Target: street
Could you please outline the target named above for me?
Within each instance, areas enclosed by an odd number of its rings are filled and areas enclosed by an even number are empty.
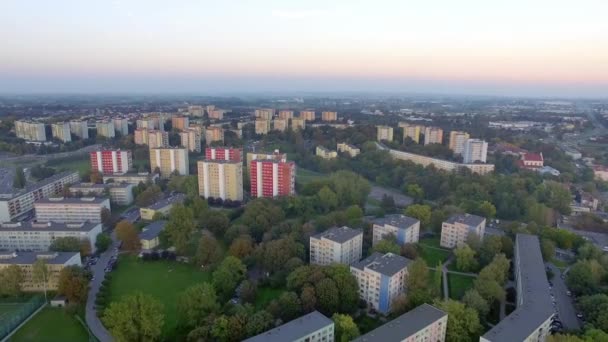
[[[561,270],[549,262],[545,265],[550,268],[554,274],[554,276],[550,281],[554,284],[551,293],[555,298],[556,305],[555,303],[556,312],[559,317],[559,319],[563,324],[564,330],[577,330],[581,328],[580,322],[576,315],[576,310],[572,298],[566,294],[568,290],[565,283],[565,280],[561,278]]]

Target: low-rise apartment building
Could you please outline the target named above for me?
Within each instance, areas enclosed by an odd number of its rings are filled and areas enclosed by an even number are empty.
[[[429,304],[423,304],[408,312],[353,340],[355,342],[445,342],[446,338],[448,314],[445,312]]]
[[[148,207],[140,208],[140,215],[142,220],[151,221],[153,220],[155,215],[158,213],[165,216],[169,213],[174,204],[180,204],[184,202],[185,198],[185,194],[178,193],[178,194],[172,196],[158,201]]]
[[[55,238],[71,237],[88,241],[91,245],[91,250],[95,252],[95,245],[97,237],[102,231],[102,227],[101,223],[86,222],[74,223],[42,222],[31,221],[27,222],[16,222],[0,223],[0,250],[43,251],[47,251]]]
[[[113,173],[103,174],[103,183],[110,183],[112,182],[117,183],[127,183],[137,185],[140,183],[144,183],[145,184],[149,182],[154,183],[159,179],[159,175],[154,173],[146,172],[127,172],[123,173]]]
[[[37,221],[46,221],[74,223],[89,221],[96,223],[101,223],[102,213],[104,209],[111,210],[109,198],[93,197],[72,198],[58,197],[39,199],[34,205]]]
[[[382,314],[386,314],[390,312],[392,303],[397,296],[405,292],[405,283],[408,273],[407,268],[411,261],[410,259],[391,253],[383,254],[376,252],[363,260],[350,266],[351,272],[357,280],[359,288],[359,295],[362,300],[366,301],[369,305]]]
[[[375,245],[384,238],[389,235],[395,235],[398,245],[403,245],[407,243],[416,243],[419,241],[420,221],[416,219],[400,214],[396,214],[392,215],[386,215],[382,218],[373,219],[373,245]]]
[[[353,145],[346,143],[338,143],[337,146],[337,150],[340,152],[344,153],[348,153],[351,157],[355,157],[360,154],[360,149]]]
[[[470,233],[478,236],[481,241],[483,239],[485,232],[486,219],[480,216],[469,214],[455,214],[442,223],[440,246],[447,248],[455,248],[465,243]]]
[[[157,247],[160,243],[159,238],[160,233],[163,231],[166,225],[167,221],[161,220],[160,221],[156,221],[149,224],[144,227],[139,235],[140,242],[142,250],[151,250]]]
[[[72,185],[69,188],[70,194],[79,197],[103,196],[107,194],[109,197],[112,203],[123,206],[131,204],[134,200],[133,193],[134,184],[128,183],[115,183],[96,184],[92,183],[80,183]]]
[[[349,265],[359,261],[362,256],[362,251],[363,231],[359,229],[354,229],[345,226],[341,227],[334,227],[310,237],[310,264],[327,265],[334,263],[348,264]]]
[[[0,270],[15,265],[21,268],[23,276],[21,287],[23,291],[34,292],[41,292],[45,290],[54,291],[58,289],[59,275],[63,268],[74,265],[78,266],[82,266],[80,252],[0,252]],[[33,265],[39,260],[44,260],[48,270],[48,277],[45,282],[36,281],[34,276]]]
[[[335,338],[333,321],[317,311],[315,311],[295,319],[275,328],[253,337],[247,339],[242,342],[334,342]]]
[[[333,159],[337,157],[337,152],[332,150],[330,150],[322,146],[317,146],[316,149],[315,154],[320,157],[324,159]]]

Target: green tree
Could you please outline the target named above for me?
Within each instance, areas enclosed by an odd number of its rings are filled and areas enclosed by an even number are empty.
[[[140,292],[135,293],[124,297],[121,300],[110,303],[109,307],[104,311],[102,321],[114,338],[119,342],[131,342],[158,341],[160,338],[164,321],[163,306],[160,301],[149,295],[144,294]]]
[[[14,188],[18,188],[20,189],[25,187],[26,183],[26,178],[23,169],[24,168],[18,167],[15,169],[15,173],[13,182],[13,186]]]
[[[579,306],[581,310],[585,315],[585,319],[596,328],[604,331],[608,330],[608,295],[604,294],[596,294],[588,296],[583,296],[579,298]]]
[[[7,296],[13,296],[15,297],[21,294],[22,290],[21,286],[24,280],[24,275],[22,270],[20,266],[16,265],[11,265],[6,268],[1,270],[0,271],[0,295]]]
[[[381,240],[379,241],[372,247],[371,252],[378,252],[383,254],[390,253],[391,253],[399,255],[401,250],[400,246],[397,244],[396,239],[394,236],[390,237],[391,236],[386,236]]]
[[[304,246],[300,243],[296,242],[292,237],[285,237],[276,240],[272,240],[261,244],[256,252],[259,263],[263,269],[272,273],[283,270],[288,261],[294,257],[302,259],[305,253]]]
[[[332,189],[336,194],[338,198],[338,202],[341,207],[344,207],[355,204],[360,206],[364,206],[368,195],[371,189],[371,187],[368,181],[359,175],[350,171],[342,170],[332,174],[329,179]]]
[[[212,278],[213,278],[212,283],[220,297],[226,299],[232,296],[238,284],[245,278],[246,270],[245,266],[237,257],[229,256],[224,259],[213,273]]]
[[[573,292],[577,294],[591,294],[597,292],[598,286],[599,288],[601,278],[605,273],[599,264],[594,260],[583,260],[575,263],[570,269],[566,278],[566,283]]]
[[[328,314],[338,311],[340,298],[339,291],[336,285],[335,281],[330,278],[324,278],[318,282],[315,286],[315,291],[317,299],[317,304],[319,311]]]
[[[285,322],[292,320],[300,316],[302,311],[302,307],[301,302],[297,294],[293,292],[284,292],[278,299],[279,310],[280,314],[280,318]]]
[[[99,233],[96,239],[95,246],[98,252],[103,252],[107,250],[111,245],[112,244],[112,240],[109,234],[105,233]]]
[[[138,232],[135,227],[132,223],[126,220],[121,220],[116,226],[115,230],[117,238],[122,242],[121,249],[132,252],[139,250],[141,246]]]
[[[575,335],[565,334],[557,334],[553,335],[549,335],[546,340],[546,342],[585,342],[584,340]]]
[[[261,241],[263,234],[271,229],[275,225],[284,220],[285,215],[282,209],[274,204],[269,200],[264,198],[260,198],[249,202],[246,207],[242,217],[243,224],[250,227],[252,237],[257,241]]]
[[[328,186],[324,186],[324,187],[320,189],[316,196],[318,205],[322,210],[324,212],[328,212],[337,208],[338,204],[338,197]]]
[[[160,187],[156,185],[150,185],[142,192],[137,195],[135,200],[135,204],[139,207],[145,207],[149,206],[162,199],[163,195],[162,191]]]
[[[254,336],[268,330],[272,327],[273,322],[273,318],[271,314],[264,310],[260,310],[251,316],[247,323],[246,330],[247,336]]]
[[[45,297],[45,301],[48,301],[47,294],[48,283],[49,279],[50,273],[47,263],[45,259],[37,259],[32,266],[32,277],[34,282],[42,286],[44,291]]]
[[[490,263],[496,255],[500,253],[502,249],[502,238],[499,236],[489,236],[484,238],[479,251],[479,257],[481,265],[486,265]],[[474,235],[473,233],[468,235]]]
[[[253,253],[254,247],[252,238],[248,235],[242,235],[234,240],[230,246],[228,252],[229,254],[238,258],[242,260],[243,259],[250,256]]]
[[[477,262],[475,259],[475,251],[466,244],[463,244],[454,250],[454,254],[456,258],[456,266],[459,271],[465,272],[469,272],[474,270],[478,267]]]
[[[74,265],[65,267],[60,271],[58,283],[58,293],[66,297],[69,303],[81,304],[85,303],[87,299],[89,279],[86,273],[81,267]]]
[[[174,204],[170,211],[169,219],[166,225],[165,230],[168,236],[170,242],[176,249],[177,253],[184,255],[187,254],[192,238],[196,228],[196,225],[194,221],[194,215],[191,209],[181,204]]]
[[[222,236],[226,231],[230,225],[230,221],[226,214],[222,212],[211,212],[213,213],[208,213],[205,217],[200,220],[201,227],[210,231],[216,236]]]
[[[207,316],[218,312],[220,308],[215,290],[212,285],[205,283],[193,285],[180,294],[177,300],[177,310],[179,319],[178,320],[179,324],[185,327],[194,328],[204,320]]]
[[[435,302],[435,306],[448,314],[448,320],[446,337],[446,341],[451,342],[465,342],[472,341],[478,338],[482,330],[478,314],[473,308],[467,308],[464,304],[454,300],[448,299],[450,300],[439,301]]]
[[[479,293],[476,289],[468,289],[462,299],[462,302],[466,304],[467,306],[472,308],[476,310],[479,314],[479,316],[484,317],[489,313],[490,308],[488,303]]]
[[[53,251],[62,252],[76,252],[80,251],[81,240],[75,237],[57,237],[52,241],[50,247],[49,245],[49,250]]]
[[[308,313],[314,311],[316,304],[316,295],[315,288],[312,286],[304,286],[301,292],[300,299],[302,304],[302,308],[304,313]]]
[[[406,188],[406,194],[411,197],[417,202],[423,201],[424,197],[424,190],[417,184],[408,184]]]
[[[335,327],[335,340],[338,342],[348,342],[353,340],[359,336],[360,334],[358,327],[353,320],[351,316],[337,313],[335,313],[332,317]]]
[[[548,239],[541,239],[541,250],[543,258],[546,262],[548,262],[552,261],[555,255],[555,251],[556,247],[554,242]]]
[[[431,207],[427,205],[414,204],[407,207],[404,212],[405,215],[411,217],[415,218],[419,220],[421,224],[421,228],[428,229],[431,219],[431,213],[432,215]]]
[[[488,219],[493,219],[496,215],[496,208],[491,202],[487,201],[482,201],[479,205],[477,209],[477,213],[484,217]]]
[[[195,263],[200,266],[208,266],[213,267],[222,260],[224,254],[219,243],[213,235],[207,233],[203,233],[199,241],[199,242],[194,259]]]

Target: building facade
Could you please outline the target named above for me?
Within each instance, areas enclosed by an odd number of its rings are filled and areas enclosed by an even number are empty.
[[[275,118],[272,123],[273,123],[273,129],[276,130],[281,131],[283,132],[287,130],[288,126],[288,119],[285,119]]]
[[[206,160],[221,160],[234,161],[238,161],[243,162],[243,150],[238,148],[234,148],[214,147],[210,148],[208,147],[205,151],[205,156]]]
[[[321,233],[314,235],[309,238],[310,242],[310,263],[320,265],[329,265],[333,263],[339,263],[349,265],[359,261],[362,256],[362,251],[363,231],[359,229],[354,229],[345,226],[341,227],[333,227]]]
[[[475,234],[481,240],[483,239],[485,232],[486,219],[480,216],[469,214],[455,214],[442,223],[440,246],[447,248],[454,248],[466,243],[469,234]]]
[[[101,223],[84,222],[74,223],[42,222],[28,221],[30,222],[4,223],[0,223],[0,250],[47,251],[55,239],[60,238],[70,237],[89,242],[93,253],[95,252],[97,235],[102,232],[102,227]]]
[[[127,136],[129,133],[129,120],[126,118],[118,117],[112,119],[114,126],[115,133],[119,133],[122,136]]]
[[[450,132],[449,141],[449,148],[456,154],[458,154],[463,155],[464,153],[466,141],[471,137],[468,133],[460,131],[452,131]]]
[[[120,183],[114,182],[112,183],[101,184],[87,183],[80,183],[69,186],[70,194],[74,196],[87,197],[95,196],[99,197],[103,196],[107,193],[112,203],[123,206],[125,205],[129,205],[134,202],[133,192],[134,184],[128,183]]]
[[[181,142],[181,146],[183,146],[189,150],[187,151],[201,153],[201,137],[200,133],[196,130],[190,129],[185,130],[179,133]]]
[[[222,128],[220,127],[210,126],[205,129],[205,141],[208,147],[212,143],[218,141],[223,142],[224,140],[224,132]]]
[[[139,235],[141,247],[142,250],[151,250],[155,248],[160,244],[159,235],[164,229],[166,225],[167,221],[162,220],[156,221],[149,224],[144,227]]]
[[[154,174],[149,172],[128,172],[126,173],[109,173],[103,175],[103,182],[106,183],[112,182],[117,183],[127,183],[137,185],[140,183],[147,184],[148,182],[155,183],[159,178],[158,174]]]
[[[70,142],[71,140],[71,133],[70,126],[68,122],[57,122],[59,123],[55,123],[51,124],[52,137],[63,142]]]
[[[476,163],[485,163],[487,160],[487,153],[488,145],[485,141],[477,139],[468,139],[465,144],[463,155],[463,161],[465,164]]]
[[[337,112],[333,111],[323,111],[322,114],[322,121],[330,122],[339,120],[338,119]]]
[[[155,203],[147,207],[140,208],[140,216],[142,220],[152,221],[157,213],[166,216],[172,208],[174,204],[180,204],[184,202],[185,198],[185,194],[178,193],[178,194],[172,196],[158,201]]]
[[[243,342],[335,342],[334,329],[334,322],[317,311],[314,311],[305,315],[295,319],[280,326],[245,340]]]
[[[332,150],[330,150],[322,146],[317,146],[316,149],[315,154],[320,157],[324,159],[333,159],[337,157],[337,152]]]
[[[293,118],[294,116],[294,112],[290,110],[280,110],[278,114],[278,118],[285,120],[287,120],[287,121]]]
[[[243,201],[243,165],[241,161],[219,160],[201,160],[197,162],[198,168],[198,179],[199,195],[208,198],[221,198],[222,200]]]
[[[412,125],[404,122],[400,122],[399,125],[403,130],[403,139],[409,138],[415,142],[420,144],[420,135],[422,131],[423,127],[419,125]]]
[[[424,145],[433,144],[442,144],[443,142],[443,131],[441,128],[435,127],[426,127],[425,130]]]
[[[264,120],[269,121],[271,121],[274,115],[275,111],[274,109],[270,108],[262,108],[260,109],[256,109],[254,114],[255,118]]]
[[[171,119],[172,128],[178,130],[184,130],[188,128],[189,128],[189,117],[185,116],[173,116]]]
[[[340,152],[344,153],[348,153],[351,157],[355,157],[360,154],[360,149],[353,145],[352,145],[345,143],[338,143],[337,146],[337,150]]]
[[[403,160],[408,160],[425,167],[432,165],[438,169],[450,172],[457,172],[466,169],[473,173],[484,175],[493,172],[495,168],[495,164],[489,164],[477,163],[471,164],[459,163],[450,161],[416,154],[402,151],[385,148],[382,149],[388,150],[391,156],[396,159]]]
[[[132,154],[130,150],[125,151],[118,149],[116,150],[103,150],[90,152],[90,156],[91,170],[99,172],[103,174],[110,173],[124,173],[129,171],[133,167],[132,158]]]
[[[158,169],[161,178],[168,178],[175,172],[180,175],[189,175],[189,165],[188,152],[185,148],[173,147],[169,147],[167,148],[156,148],[150,149],[150,163],[152,171]]]
[[[114,138],[115,136],[115,132],[114,123],[110,121],[104,120],[102,121],[97,121],[96,124],[97,136],[109,138]]]
[[[76,223],[88,221],[99,224],[102,220],[102,213],[104,209],[111,210],[109,198],[91,197],[74,198],[56,197],[51,197],[38,200],[34,204],[37,221],[65,223]]]
[[[18,120],[14,122],[16,136],[19,138],[30,141],[47,141],[45,124],[31,121],[23,120]]]
[[[385,126],[381,125],[377,127],[377,140],[380,141],[384,141],[382,140],[389,141],[393,141],[393,128],[389,126]]]
[[[395,214],[393,215],[385,215],[385,217],[373,220],[373,245],[376,245],[380,241],[390,235],[395,235],[398,245],[403,245],[407,243],[416,243],[419,241],[420,221],[416,219],[400,214]]]
[[[80,138],[81,139],[88,139],[89,135],[88,122],[83,120],[73,120],[69,122],[71,134]]]
[[[292,118],[291,121],[291,126],[293,131],[304,130],[306,126],[306,120],[302,118]]]
[[[0,270],[4,269],[12,265],[16,265],[21,268],[23,276],[21,287],[23,291],[32,292],[41,292],[45,290],[55,291],[58,289],[60,272],[67,266],[82,266],[81,260],[79,252],[0,252]],[[33,266],[39,260],[44,260],[48,270],[46,282],[37,281],[34,275]]]
[[[288,161],[284,158],[275,158],[271,159],[253,159],[249,165],[251,188],[251,197],[270,197],[287,196],[295,194],[295,163],[292,161]]]
[[[271,121],[269,120],[258,118],[255,122],[255,133],[261,135],[269,134],[267,133],[270,131]]]

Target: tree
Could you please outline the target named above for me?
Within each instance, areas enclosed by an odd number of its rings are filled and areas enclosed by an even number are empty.
[[[52,251],[63,252],[75,252],[80,251],[81,243],[80,239],[73,237],[56,237],[51,243],[48,249]]]
[[[466,307],[465,304],[449,299],[447,300],[435,302],[435,306],[448,314],[448,321],[447,326],[446,341],[451,342],[463,342],[472,341],[478,338],[482,329],[479,319],[478,313],[474,309]]]
[[[245,280],[241,283],[240,290],[240,296],[241,300],[245,303],[253,303],[255,300],[257,293],[257,283],[254,281],[249,280]]]
[[[300,298],[302,305],[302,309],[304,313],[308,313],[314,311],[316,304],[316,295],[315,288],[312,286],[304,286],[301,292]]]
[[[85,303],[87,299],[88,287],[89,280],[87,275],[81,267],[74,265],[63,268],[59,274],[58,287],[58,293],[66,297],[69,303],[81,304]]]
[[[202,322],[207,316],[218,312],[220,308],[215,290],[212,285],[205,283],[193,285],[180,294],[177,300],[177,305],[178,321],[183,327],[193,328]]]
[[[37,259],[34,263],[32,267],[32,277],[34,282],[43,286],[45,297],[45,301],[48,301],[47,294],[48,280],[50,275],[49,270],[47,263],[45,259]]]
[[[113,222],[111,213],[109,209],[104,207],[104,208],[101,209],[100,218],[101,221],[104,226],[109,227],[111,226]]]
[[[491,219],[495,217],[496,215],[496,208],[493,204],[488,201],[485,201],[481,202],[477,209],[477,213],[486,218],[487,219]]]
[[[481,265],[486,265],[490,263],[496,255],[500,253],[502,249],[502,238],[499,236],[487,236],[483,241],[479,250],[479,257]],[[468,234],[471,235],[476,235],[474,234]]]
[[[406,194],[414,199],[417,203],[423,200],[424,198],[424,190],[417,184],[408,184],[406,188]]]
[[[272,327],[273,319],[271,314],[264,310],[260,310],[250,317],[249,321],[247,322],[246,329],[247,336],[254,336],[268,330]]]
[[[244,279],[245,279],[246,269],[245,265],[237,258],[232,256],[227,256],[212,274],[212,283],[220,297],[228,299],[233,295],[238,284]]]
[[[287,262],[294,257],[302,259],[305,254],[304,246],[300,243],[296,242],[293,238],[285,237],[276,240],[272,240],[261,244],[256,251],[257,260],[259,260],[259,265],[265,270],[272,273],[284,270]]]
[[[396,210],[396,205],[394,199],[394,197],[389,195],[383,194],[380,204],[380,208],[386,213],[394,213]]]
[[[103,178],[101,174],[101,173],[96,170],[92,170],[90,174],[90,182],[96,184],[100,184],[103,182]]]
[[[88,256],[92,254],[91,241],[87,238],[80,240],[79,253],[80,251],[81,256]]]
[[[214,236],[207,233],[203,233],[200,239],[194,259],[196,264],[202,266],[209,266],[213,267],[222,260],[223,256],[223,252],[220,245]]]
[[[149,295],[139,292],[123,297],[121,300],[111,303],[104,312],[102,320],[112,335],[118,342],[145,341],[156,341],[160,339],[164,322],[163,306],[160,301]]]
[[[328,186],[324,186],[324,187],[320,189],[316,196],[318,205],[322,210],[322,212],[328,212],[335,209],[338,205],[338,197]]]
[[[13,182],[13,186],[14,188],[18,188],[20,189],[25,187],[26,183],[26,178],[23,169],[24,168],[18,167],[15,169],[15,173]]]
[[[315,286],[315,291],[317,299],[318,310],[326,314],[332,313],[338,311],[339,305],[339,291],[336,285],[335,281],[330,278],[324,278],[318,282]]]
[[[103,252],[107,250],[111,245],[112,244],[112,240],[109,234],[105,233],[99,233],[96,239],[95,246],[98,252]]]
[[[431,220],[431,207],[427,205],[414,204],[407,207],[404,212],[405,215],[411,217],[418,219],[420,221],[422,228],[428,228]]]
[[[136,196],[135,203],[138,207],[146,207],[152,205],[163,197],[162,191],[160,187],[156,185],[150,185],[144,190]]]
[[[24,279],[24,275],[22,270],[20,266],[16,265],[11,265],[6,268],[1,270],[0,271],[0,295],[7,296],[13,296],[15,297],[21,294],[22,289],[21,285]]]
[[[403,256],[412,260],[416,259],[418,256],[418,250],[416,246],[416,244],[411,243],[407,243],[403,245],[402,244],[400,254]]]
[[[223,235],[226,231],[230,225],[230,219],[222,212],[217,212],[208,213],[205,217],[200,219],[201,227],[210,231],[218,237]]]
[[[141,246],[140,242],[139,235],[134,225],[130,222],[126,220],[121,220],[116,226],[115,230],[117,238],[122,242],[121,249],[132,252],[138,250]]]
[[[401,249],[399,245],[397,244],[396,239],[393,235],[393,238],[387,237],[386,236],[381,240],[379,241],[372,247],[371,252],[378,252],[384,254],[388,253],[399,254]]]
[[[278,299],[279,315],[281,319],[285,322],[292,320],[300,316],[302,309],[301,301],[300,300],[295,292],[284,292]]]
[[[552,261],[555,255],[555,243],[552,241],[548,239],[543,238],[542,240],[541,238],[541,251],[543,258],[546,262],[548,262]]]
[[[470,248],[467,244],[463,244],[454,250],[454,254],[456,258],[456,266],[459,271],[465,272],[469,272],[474,270],[478,267],[477,262],[475,259],[475,251]]]
[[[249,202],[246,207],[242,217],[243,224],[250,227],[252,237],[257,241],[261,241],[263,234],[271,229],[275,225],[284,220],[285,215],[282,209],[274,204],[269,200],[264,198],[260,198]]]
[[[555,334],[553,335],[549,335],[546,340],[546,342],[584,342],[586,341],[582,339],[575,335],[565,334],[567,335],[561,334]],[[592,341],[596,341],[598,340],[594,340]]]
[[[233,241],[229,248],[229,254],[238,258],[242,260],[243,259],[251,255],[254,249],[253,242],[252,238],[248,235],[242,235]]]
[[[191,209],[181,204],[174,204],[170,211],[169,219],[165,229],[170,242],[176,249],[177,253],[184,255],[187,253],[193,234],[196,228],[196,225],[194,221],[194,215]]]
[[[581,310],[585,315],[586,320],[596,328],[604,331],[608,330],[608,295],[604,294],[595,294],[590,296],[584,296],[580,297],[579,301],[579,305]]]
[[[484,317],[489,313],[490,308],[488,302],[481,296],[477,290],[473,289],[468,289],[462,299],[462,302],[466,304],[467,306],[472,308],[476,310],[479,314],[479,316]]]
[[[420,258],[409,264],[408,270],[408,276],[406,279],[406,287],[408,291],[412,291],[419,290],[427,288],[430,281],[430,276],[429,272],[428,267],[424,259]]]
[[[358,327],[353,320],[351,316],[342,314],[335,313],[332,317],[332,319],[335,325],[335,340],[338,342],[348,342],[353,340],[359,336],[360,334]]]
[[[594,260],[583,260],[575,263],[570,269],[566,278],[566,283],[573,292],[577,294],[591,294],[596,292],[600,284],[600,280],[604,273],[602,270],[600,265]],[[594,269],[596,270],[594,275]]]
[[[368,181],[359,175],[351,171],[342,170],[332,174],[329,179],[332,190],[337,194],[339,206],[344,207],[355,204],[360,206],[364,206],[368,195],[371,189],[371,187]]]

